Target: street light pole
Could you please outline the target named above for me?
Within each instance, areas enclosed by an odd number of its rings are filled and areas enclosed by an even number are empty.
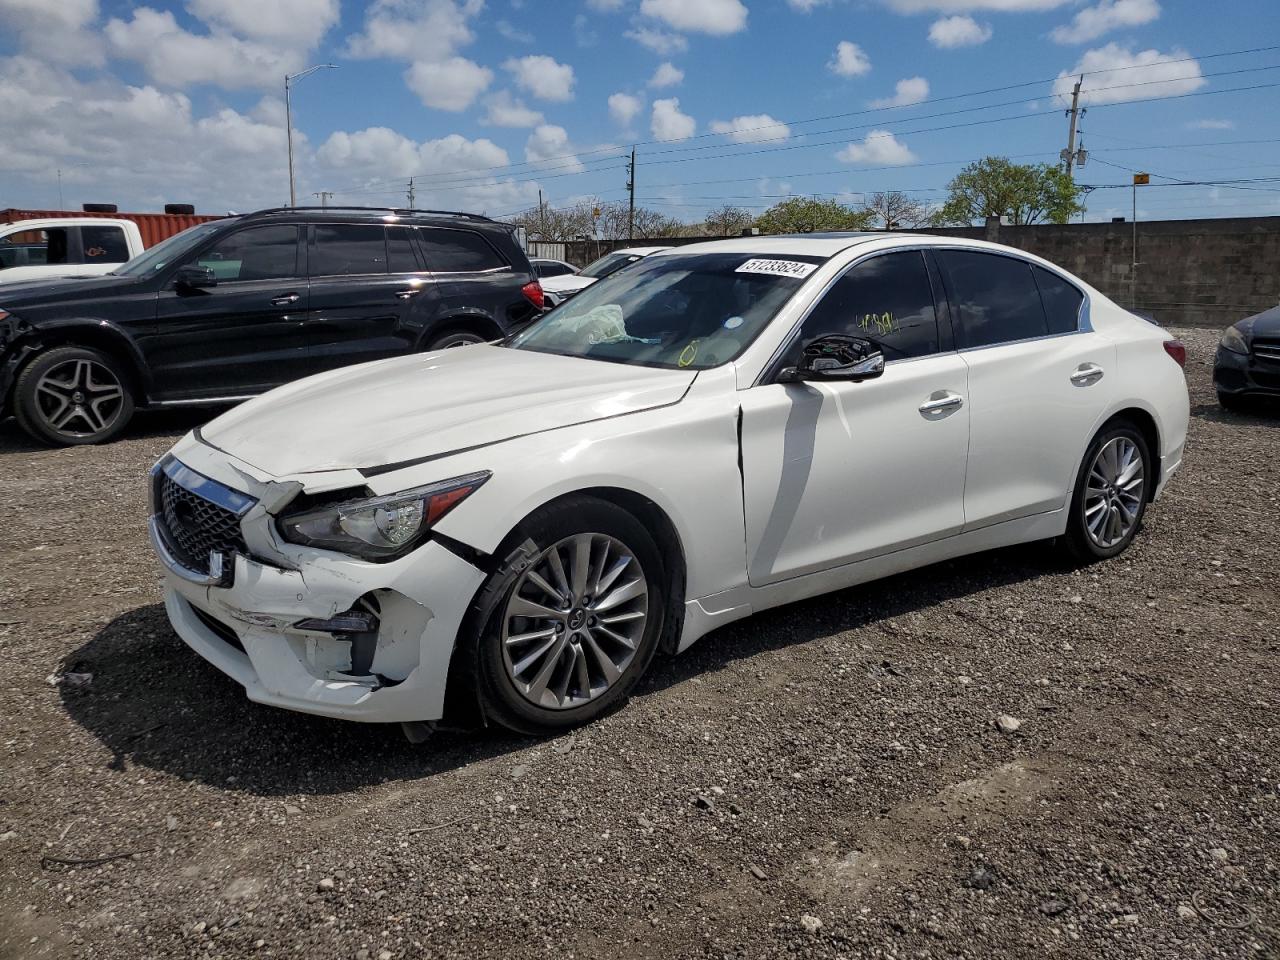
[[[290,207],[296,207],[296,193],[294,169],[294,155],[292,137],[291,104],[291,88],[292,84],[321,69],[331,69],[336,68],[336,64],[319,64],[293,75],[285,75],[284,82],[286,109],[286,121],[288,156],[288,166],[290,190]]]

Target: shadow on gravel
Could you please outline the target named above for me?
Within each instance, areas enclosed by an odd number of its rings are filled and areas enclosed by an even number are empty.
[[[169,436],[178,437],[195,427],[206,423],[230,407],[210,407],[139,412],[121,435],[114,442]],[[58,449],[33,440],[24,432],[13,417],[0,419],[0,455],[16,453],[29,453]]]
[[[1239,410],[1227,410],[1217,403],[1192,404],[1191,416],[1212,422],[1233,425],[1280,427],[1280,401],[1262,398],[1248,400]]]
[[[532,741],[495,729],[464,732],[440,731],[421,747],[409,744],[396,726],[331,720],[253,704],[240,687],[197,656],[171,630],[162,605],[154,604],[119,616],[63,662],[62,670],[94,674],[88,690],[59,687],[68,714],[113,751],[112,767],[123,771],[139,765],[219,788],[268,796],[340,794],[381,782],[419,779],[525,747]],[[640,698],[748,656],[861,628],[960,596],[1057,572],[1063,569],[1049,551],[1036,545],[1005,549],[942,564],[766,612],[713,632],[680,657],[655,660],[635,694]]]

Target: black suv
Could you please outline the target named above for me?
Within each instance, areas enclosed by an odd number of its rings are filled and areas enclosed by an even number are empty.
[[[430,211],[357,208],[280,208],[204,223],[164,241],[105,276],[0,284],[0,416],[10,411],[34,438],[61,446],[101,442],[121,432],[136,408],[236,402],[295,379],[341,366],[417,351],[454,347],[500,338],[539,315],[543,302],[541,287],[510,226],[476,215]]]

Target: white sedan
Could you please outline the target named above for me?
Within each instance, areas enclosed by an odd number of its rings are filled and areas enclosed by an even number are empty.
[[[555,307],[569,299],[590,285],[645,257],[671,248],[667,246],[621,248],[603,256],[577,272],[547,277],[541,281],[547,307]]]
[[[899,234],[812,235],[709,242],[658,253],[587,290],[506,342],[374,362],[314,376],[251,400],[183,438],[154,470],[153,544],[167,570],[167,612],[182,639],[260,702],[333,717],[406,723],[418,733],[443,713],[447,690],[475,698],[488,721],[535,734],[561,730],[594,718],[624,700],[657,652],[676,653],[719,626],[781,604],[992,547],[1055,538],[1083,563],[1123,552],[1182,460],[1189,413],[1181,344],[1070,274],[1032,255],[983,242]]]

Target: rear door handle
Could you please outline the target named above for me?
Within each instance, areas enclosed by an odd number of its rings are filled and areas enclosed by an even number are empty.
[[[917,408],[921,413],[927,415],[958,408],[963,405],[964,399],[961,395],[948,391],[944,391],[933,395]]]
[[[421,293],[423,289],[422,287],[417,287],[396,291],[395,296],[400,299],[407,300]]]
[[[300,299],[300,294],[295,292],[275,297],[270,300],[271,304],[277,306],[284,306],[295,303]]]
[[[1070,379],[1072,383],[1078,386],[1087,386],[1097,382],[1104,376],[1104,369],[1097,365],[1092,363],[1086,363],[1081,365],[1071,374]]]

